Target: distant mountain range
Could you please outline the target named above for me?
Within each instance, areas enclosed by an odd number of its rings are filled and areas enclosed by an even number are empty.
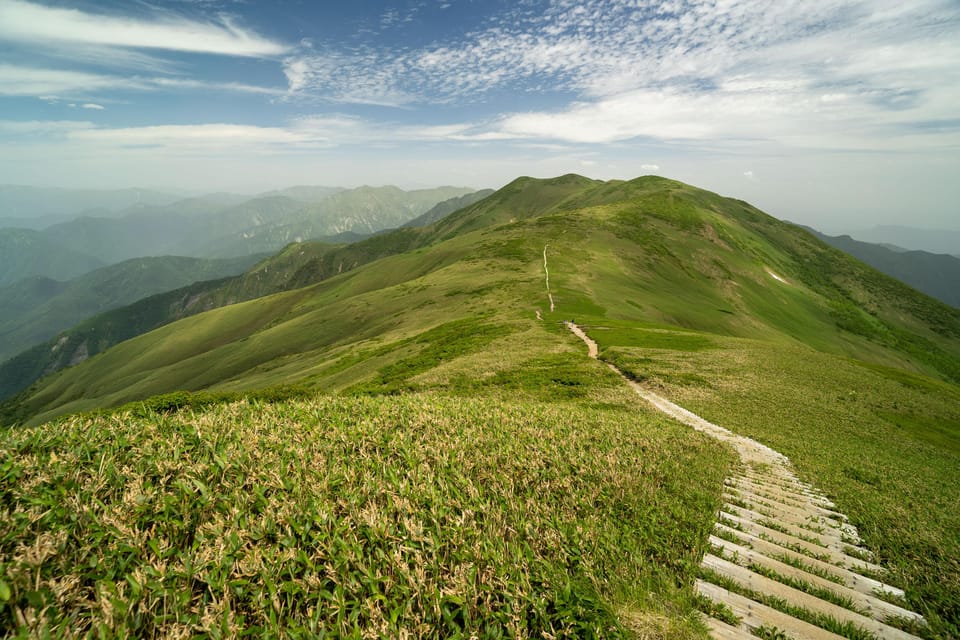
[[[906,226],[890,225],[881,225],[869,229],[857,230],[850,230],[845,234],[859,241],[884,245],[905,250],[916,250],[925,251],[936,254],[947,254],[960,257],[960,230],[940,229],[924,229]]]
[[[59,280],[67,280],[101,267],[105,266],[107,262],[86,252],[62,245],[38,230],[10,228],[0,230],[0,286],[8,285],[27,277],[42,276]]]
[[[267,254],[257,254],[230,259],[202,259],[182,257],[138,258],[95,270],[67,283],[36,275],[0,289],[0,298],[14,301],[0,314],[0,398],[20,390],[35,379],[85,359],[117,343],[173,321],[206,310],[314,283],[397,251],[397,245],[374,237],[360,243],[368,234],[346,231],[327,237],[327,243],[298,243],[234,278],[225,277],[242,272]],[[438,190],[404,192],[395,188],[375,189],[367,187],[358,191],[366,196],[368,222],[374,219],[369,212],[407,202],[407,208],[421,208]],[[421,217],[434,219],[481,198],[490,190],[457,196],[434,205]],[[362,209],[356,219],[363,217],[362,199],[343,190],[341,213]],[[256,206],[245,209],[246,203],[224,209],[221,219],[256,210]],[[202,208],[209,198],[184,201],[184,208]],[[287,201],[287,197],[279,193],[256,200]]]
[[[174,255],[213,259],[276,252],[288,243],[313,239],[354,239],[403,224],[423,214],[442,201],[472,193],[472,189],[452,187],[407,191],[394,187],[363,187],[349,190],[327,187],[300,186],[251,197],[228,194],[213,194],[167,203],[160,195],[152,193],[154,204],[142,200],[119,211],[98,210],[39,229],[0,227],[0,287],[28,277],[44,277],[65,281],[97,268],[137,257]],[[50,201],[62,207],[65,194],[55,190]]]
[[[837,248],[886,274],[898,279],[920,291],[960,309],[960,258],[951,255],[930,253],[926,251],[908,250],[898,246],[876,244],[858,241],[846,235],[840,236],[829,236],[812,229],[806,228],[828,244]]]
[[[0,227],[42,228],[48,224],[65,220],[87,211],[98,211],[100,215],[107,215],[137,205],[161,206],[171,204],[184,198],[183,194],[147,189],[134,188],[114,190],[71,189],[14,185],[0,185]]]

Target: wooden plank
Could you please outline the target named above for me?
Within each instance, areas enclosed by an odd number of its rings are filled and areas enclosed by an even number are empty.
[[[831,561],[836,562],[853,571],[857,571],[865,569],[872,573],[882,573],[886,571],[880,566],[855,558],[835,549],[824,547],[764,526],[748,519],[742,518],[736,515],[721,511],[720,516],[731,521],[756,535],[762,534],[782,546],[791,545],[813,554],[828,556]]]
[[[714,536],[710,536],[710,543],[723,549],[726,553],[734,554],[745,562],[736,561],[737,564],[752,563],[767,568],[785,577],[804,581],[813,586],[830,592],[851,601],[854,607],[869,614],[872,618],[881,621],[889,617],[902,617],[923,623],[923,616],[893,604],[833,582],[769,557],[758,551],[741,546]]]
[[[702,580],[697,580],[696,587],[698,592],[716,602],[724,604],[742,619],[742,624],[755,631],[761,627],[776,628],[794,638],[808,640],[845,640],[840,636],[772,608],[739,595],[721,587]]]
[[[791,523],[801,527],[808,526],[814,526],[824,529],[824,534],[842,541],[844,537],[860,542],[857,530],[850,525],[833,520],[820,513],[808,508],[797,508],[774,504],[748,493],[742,493],[740,499],[750,505],[750,510],[770,518],[773,520]],[[763,510],[770,513],[764,515]]]
[[[705,621],[709,631],[710,636],[715,640],[756,640],[756,637],[748,630],[733,626],[715,618],[707,617]]]
[[[915,636],[853,611],[839,606],[755,573],[745,568],[711,554],[706,554],[701,565],[758,593],[782,598],[792,605],[804,608],[809,611],[828,615],[840,622],[849,622],[886,640],[920,640]]]
[[[718,522],[714,529],[732,534],[745,541],[755,550],[768,556],[781,555],[794,559],[806,565],[842,579],[845,585],[867,595],[872,595],[877,591],[883,592],[901,598],[905,595],[903,590],[874,579],[859,574],[846,568],[816,559],[770,541],[761,538],[751,533],[733,529],[723,524]]]

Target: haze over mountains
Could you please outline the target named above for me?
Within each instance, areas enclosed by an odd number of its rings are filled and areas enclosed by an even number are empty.
[[[360,236],[400,225],[424,213],[440,201],[470,193],[472,189],[447,187],[406,192],[394,187],[364,187],[350,190],[322,187],[295,187],[284,191],[251,197],[228,194],[215,194],[163,204],[138,203],[105,215],[83,215],[36,230],[8,226],[0,229],[0,287],[33,275],[63,280],[75,277],[93,269],[136,257],[174,255],[208,258],[241,256],[276,251],[291,242],[350,233]],[[116,200],[112,191],[100,200]]]
[[[859,229],[849,230],[846,234],[861,242],[889,245],[893,248],[924,251],[936,254],[947,254],[960,257],[960,230],[954,229],[937,229],[919,228],[902,225],[882,225],[866,229]]]

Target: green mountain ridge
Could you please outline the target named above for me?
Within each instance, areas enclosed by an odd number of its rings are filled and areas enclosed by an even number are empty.
[[[776,447],[848,514],[868,547],[929,626],[907,629],[925,638],[954,637],[960,629],[960,527],[952,513],[960,486],[960,313],[747,204],[658,176],[605,182],[569,175],[546,180],[524,178],[426,227],[395,229],[349,245],[294,244],[237,278],[140,301],[164,317],[173,308],[214,307],[126,340],[37,382],[3,407],[9,423],[2,446],[12,452],[7,474],[25,486],[22,502],[10,481],[0,486],[15,515],[0,549],[33,548],[39,535],[98,540],[98,545],[71,545],[36,567],[17,560],[6,573],[10,603],[63,602],[49,614],[57,626],[78,623],[81,610],[119,634],[164,634],[183,622],[196,632],[314,633],[500,637],[568,636],[705,638],[693,586],[733,460],[721,445],[652,411],[601,362],[592,361],[562,323],[574,318],[599,344],[601,359],[724,427]],[[123,615],[106,619],[89,594],[108,599]],[[134,317],[118,314],[118,331]]]

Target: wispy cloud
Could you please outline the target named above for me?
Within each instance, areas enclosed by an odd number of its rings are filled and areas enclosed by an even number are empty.
[[[117,75],[0,64],[0,95],[15,96],[34,96],[49,102],[54,102],[65,96],[93,96],[99,92],[107,90],[139,91],[170,90],[195,90],[236,92],[280,96],[287,94],[284,89],[257,86],[243,83],[204,81],[188,78],[160,76],[153,77]]]
[[[237,24],[228,16],[221,16],[218,22],[199,22],[179,17],[165,16],[152,20],[105,14],[93,14],[74,9],[55,8],[22,0],[3,0],[0,4],[0,39],[17,41],[33,45],[72,43],[79,45],[93,45],[132,49],[156,49],[249,57],[280,56],[289,49],[284,45],[261,36]]]
[[[0,95],[17,96],[43,96],[47,98],[80,93],[86,94],[105,89],[111,89],[119,87],[138,88],[143,86],[139,81],[107,75],[84,72],[27,67],[0,63]]]

